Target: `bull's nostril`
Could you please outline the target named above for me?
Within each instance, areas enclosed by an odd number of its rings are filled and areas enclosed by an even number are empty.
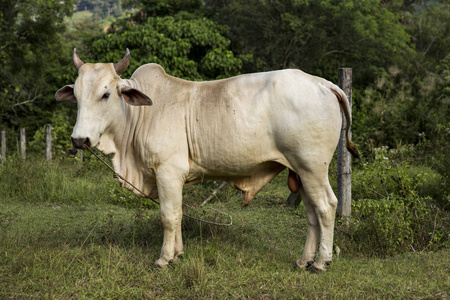
[[[89,138],[71,138],[72,143],[75,148],[80,149],[87,149],[85,148],[90,147],[90,143]]]

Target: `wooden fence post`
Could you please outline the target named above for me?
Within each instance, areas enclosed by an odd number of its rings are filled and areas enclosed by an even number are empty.
[[[1,131],[1,157],[2,161],[5,161],[6,159],[6,131]]]
[[[46,124],[45,127],[46,136],[45,134],[46,153],[45,155],[46,161],[51,161],[52,159],[52,141],[51,126],[50,124]]]
[[[20,128],[20,151],[21,157],[24,161],[26,158],[26,133],[25,128]]]
[[[338,214],[342,217],[349,217],[351,213],[351,155],[346,148],[346,138],[345,138],[347,123],[343,116],[343,123],[340,140],[338,145],[337,170],[337,175],[338,191],[337,195],[338,201],[338,208],[337,206]],[[351,118],[352,96],[352,68],[339,68],[338,75],[339,75],[338,82],[339,87],[345,92],[349,101],[350,109],[350,116]],[[351,132],[349,132],[350,138],[351,136]]]

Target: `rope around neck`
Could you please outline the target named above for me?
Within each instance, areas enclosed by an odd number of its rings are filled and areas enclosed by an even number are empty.
[[[159,201],[156,200],[151,197],[143,192],[135,186],[125,178],[116,172],[115,171],[113,167],[109,164],[102,158],[94,152],[92,148],[85,144],[84,148],[89,151],[101,162],[113,172],[114,179],[115,178],[119,178],[130,185],[130,186],[146,198],[150,199],[153,202],[158,205],[160,205]],[[217,210],[213,208],[209,208],[215,212],[224,215],[228,217],[230,221],[227,223],[221,223],[209,221],[191,216],[184,213],[182,215],[185,217],[201,222],[208,224],[216,225],[221,226],[231,226],[233,221],[231,215],[228,214]],[[193,208],[193,207],[186,205],[188,204],[182,204],[186,207]]]

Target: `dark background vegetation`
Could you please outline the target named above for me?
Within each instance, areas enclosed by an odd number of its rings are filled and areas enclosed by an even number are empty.
[[[23,248],[12,224],[21,218],[29,220],[16,211],[35,203],[39,212],[69,204],[70,210],[98,211],[95,205],[115,204],[118,211],[138,207],[128,236],[121,232],[124,222],[107,221],[101,237],[92,235],[91,239],[100,239],[102,247],[125,252],[120,243],[142,243],[158,252],[160,235],[143,236],[150,230],[142,223],[145,207],[153,215],[155,207],[119,189],[87,154],[82,165],[68,159],[69,137],[76,118],[76,105],[56,102],[53,95],[60,87],[74,82],[77,74],[72,62],[72,51],[75,46],[84,62],[118,62],[129,47],[131,54],[131,65],[122,77],[129,77],[138,66],[152,62],[161,64],[169,74],[191,80],[211,80],[241,74],[287,68],[296,68],[337,82],[337,68],[353,67],[353,137],[363,157],[353,162],[352,215],[348,222],[337,219],[335,239],[345,257],[387,258],[407,252],[443,251],[438,264],[448,276],[449,259],[448,255],[450,226],[449,183],[450,157],[448,153],[450,137],[450,1],[390,0],[329,0],[319,1],[297,0],[66,0],[0,0],[0,129],[8,132],[8,160],[0,163],[0,205],[0,225],[4,227],[4,259],[17,269],[20,277],[29,270],[19,268],[18,262],[5,255]],[[200,244],[196,244],[199,224],[187,230],[195,256],[182,266],[184,279],[177,283],[189,289],[192,297],[220,295],[201,290],[210,287],[209,274],[228,271],[216,265],[209,265],[207,259],[220,261],[220,255],[227,255],[226,246],[221,253],[213,243],[229,246],[229,259],[234,260],[236,249],[229,245],[226,230],[218,238],[214,232],[205,233],[200,226]],[[274,216],[265,209],[281,209],[280,218],[291,221],[299,214],[304,226],[304,211],[301,207],[289,210],[284,203],[287,191],[283,172],[258,197],[254,210],[258,219],[251,219],[251,213],[234,208],[236,218],[252,222],[254,227],[231,229],[236,239],[253,230],[257,239],[268,237],[258,222]],[[55,162],[50,166],[33,156],[43,157],[44,124],[52,123]],[[18,130],[21,126],[27,129],[29,162],[17,162]],[[186,201],[197,202],[218,185],[205,183],[200,188],[190,187],[184,196]],[[274,237],[273,252],[282,251],[283,259],[292,255],[277,248],[292,231],[274,229],[268,235]],[[254,276],[260,267],[276,278],[271,262],[251,265],[244,276]],[[394,291],[380,287],[366,287],[385,296],[408,296],[409,288],[396,294],[399,284]],[[448,291],[440,294],[439,287],[413,294],[422,297],[448,296]],[[229,189],[218,199],[219,205],[239,202]],[[327,295],[367,296],[364,290],[348,289]],[[250,285],[251,295],[261,298],[259,282]],[[212,245],[202,240],[202,233],[212,236]],[[45,241],[50,241],[52,234],[40,229]],[[12,276],[10,281],[5,281],[7,290],[18,280]],[[331,183],[335,185],[335,166],[330,171]],[[30,287],[28,281],[22,280],[24,294]],[[67,247],[66,261],[72,265],[73,260]],[[65,238],[61,238],[55,247],[65,247]],[[40,246],[29,252],[30,262]],[[84,235],[74,239],[85,246]],[[349,261],[346,274],[354,274]],[[47,284],[39,281],[36,292]],[[88,261],[91,253],[79,254]],[[73,220],[73,213],[60,217]],[[139,290],[136,295],[142,298],[148,297]],[[70,297],[77,296],[66,291],[61,294]],[[246,252],[254,246],[250,240]],[[416,255],[404,259],[419,260]],[[4,274],[16,274],[7,268]],[[43,267],[48,263],[44,254]],[[50,292],[42,296],[52,297]]]
[[[76,107],[55,103],[53,95],[58,88],[75,80],[77,74],[71,63],[71,53],[75,46],[84,61],[110,62],[119,60],[127,47],[131,50],[132,62],[125,76],[129,76],[141,63],[158,62],[172,75],[194,80],[210,80],[239,74],[288,68],[296,68],[337,82],[337,67],[353,67],[354,123],[354,138],[361,148],[367,145],[374,147],[387,146],[393,149],[406,144],[416,144],[425,138],[433,141],[441,130],[448,130],[450,93],[450,42],[449,1],[379,0],[344,1],[242,0],[223,1],[219,0],[124,0],[120,1],[102,0],[63,1],[1,0],[0,27],[0,128],[13,131],[25,126],[30,135],[45,123],[52,123],[56,115],[67,116],[73,124]]]

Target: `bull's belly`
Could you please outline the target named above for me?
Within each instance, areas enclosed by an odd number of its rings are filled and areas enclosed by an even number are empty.
[[[234,144],[233,147],[211,147],[207,150],[199,151],[202,155],[196,155],[191,152],[190,161],[190,170],[193,176],[199,176],[205,178],[217,179],[224,178],[245,177],[252,176],[260,171],[270,167],[271,164],[282,164],[286,166],[288,163],[283,154],[278,151],[274,146],[267,143],[261,143],[256,147],[252,146],[248,148],[248,144],[239,142]]]
[[[286,166],[274,161],[267,161],[256,164],[252,163],[242,164],[238,166],[234,164],[223,167],[220,165],[213,165],[209,168],[200,167],[193,164],[186,185],[197,183],[202,181],[213,180],[220,180],[225,181],[235,188],[243,192],[243,202],[246,206],[260,190],[271,180],[287,167]]]

